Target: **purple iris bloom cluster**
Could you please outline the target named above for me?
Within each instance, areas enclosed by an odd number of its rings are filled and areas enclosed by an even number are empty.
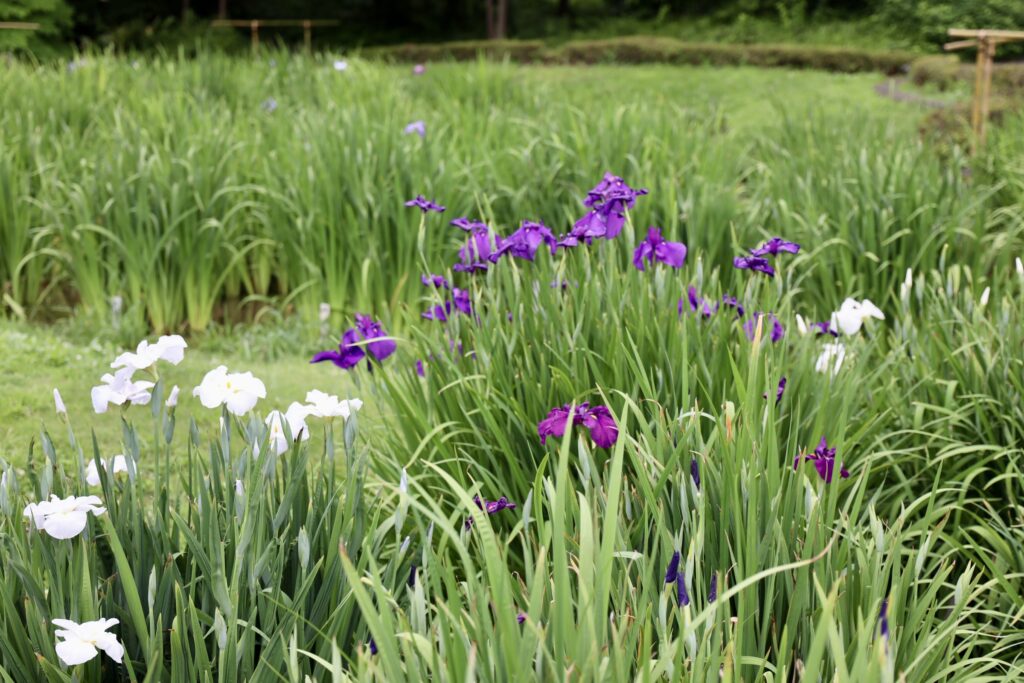
[[[589,191],[582,204],[591,210],[576,222],[570,232],[559,239],[558,246],[565,248],[577,247],[581,242],[590,245],[595,238],[612,239],[618,235],[625,222],[625,211],[634,207],[637,197],[648,194],[647,189],[633,189],[619,176],[606,172],[603,178],[594,188]]]
[[[679,606],[686,606],[690,604],[690,599],[685,586],[685,572],[680,569],[680,562],[681,556],[679,551],[675,551],[668,565],[665,576],[665,584],[671,584],[674,580],[676,584],[677,600]]]
[[[717,572],[712,575],[709,589],[708,598],[707,597],[708,604],[714,603],[717,599]]]
[[[697,490],[700,491],[701,481],[700,470],[698,461],[696,458],[692,458],[690,463],[690,467],[691,477]]]
[[[774,237],[760,247],[749,250],[751,255],[735,257],[733,262],[734,268],[759,272],[774,278],[775,270],[765,256],[776,256],[783,252],[797,254],[801,248],[799,244],[787,241],[779,237]]]
[[[316,353],[310,363],[329,361],[343,369],[351,369],[360,363],[365,357],[368,361],[368,366],[372,371],[372,363],[367,356],[367,351],[376,361],[381,362],[394,353],[397,347],[395,341],[389,339],[380,322],[361,314],[356,314],[356,326],[345,331],[339,344],[338,350],[328,350]]]
[[[757,322],[759,317],[766,317],[770,318],[771,328],[769,336],[772,343],[776,343],[783,338],[785,331],[781,323],[773,313],[764,314],[756,311],[753,316],[744,323],[743,328],[749,340],[753,340],[756,333]]]
[[[487,515],[492,515],[506,509],[513,510],[517,508],[516,504],[509,501],[506,496],[501,496],[497,501],[488,501],[478,496],[474,496],[473,501],[478,508],[486,512]],[[473,517],[467,517],[465,524],[465,529],[468,530],[472,528],[473,522]]]
[[[424,214],[428,212],[433,211],[440,213],[445,211],[447,208],[427,199],[422,195],[418,195],[413,199],[405,202],[405,206],[419,208]]]
[[[835,458],[836,454],[836,448],[829,448],[825,437],[822,437],[820,442],[812,454],[801,454],[796,456],[794,462],[794,470],[796,470],[802,461],[809,461],[813,463],[818,473],[827,484],[832,482],[836,462]],[[839,473],[842,478],[849,478],[849,473],[840,462],[839,469]]]
[[[592,189],[588,193],[583,202],[584,206],[591,209],[589,222],[591,229],[596,227],[595,223],[603,224],[604,228],[602,236],[610,240],[618,235],[625,222],[625,210],[634,208],[637,197],[648,194],[648,190],[631,188],[622,178],[606,172],[602,180]],[[586,216],[580,220],[588,220]]]
[[[661,234],[661,228],[652,226],[648,230],[647,236],[634,251],[633,264],[640,272],[645,270],[645,259],[649,265],[657,261],[678,269],[682,267],[687,254],[687,248],[683,243],[666,241]]]
[[[590,407],[589,403],[583,402],[575,407],[575,411],[571,412],[571,404],[551,409],[546,418],[538,422],[538,432],[542,444],[546,444],[547,436],[563,437],[571,416],[573,425],[580,425],[588,429],[596,445],[602,448],[610,448],[616,441],[618,437],[618,428],[612,415],[608,408],[604,406]]]

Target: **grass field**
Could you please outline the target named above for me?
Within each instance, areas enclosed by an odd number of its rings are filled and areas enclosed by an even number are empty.
[[[922,110],[875,96],[877,77],[737,69],[428,65],[426,75],[352,60],[346,68],[277,53],[274,64],[210,56],[139,64],[94,57],[70,72],[16,65],[0,77],[6,135],[0,142],[0,214],[7,221],[2,276],[9,320],[0,325],[4,475],[0,487],[0,679],[19,681],[448,680],[1005,681],[1023,676],[1024,342],[1024,229],[1016,121],[997,131],[988,154],[970,161],[955,144],[919,135]],[[180,405],[91,414],[89,391],[113,359],[157,331],[181,331],[191,343],[180,365],[160,361],[157,395],[180,383]],[[191,391],[220,362],[263,379],[268,393],[253,409],[204,408]],[[72,665],[54,630],[52,619],[119,619],[98,657]],[[357,418],[264,423],[312,388],[366,402]],[[506,239],[507,252],[473,273],[453,269],[469,236],[448,223],[460,215],[482,220]],[[81,534],[62,540],[65,518],[25,520],[21,510],[50,495],[99,495],[105,512],[80,512]],[[578,218],[613,222],[615,190],[597,184],[609,170],[648,194],[625,193],[620,234],[564,240]],[[775,275],[736,267],[734,259],[778,236],[801,245],[766,257]],[[84,479],[89,461],[125,453],[129,474]],[[307,362],[323,349],[368,356],[349,369]],[[336,345],[358,312],[380,320],[395,349],[365,324]],[[674,246],[649,242],[654,260],[635,265],[651,224]],[[543,221],[563,243],[553,250],[540,228],[513,236],[522,221]],[[71,435],[52,411],[54,385],[67,401]],[[418,193],[447,206],[443,214],[405,206]],[[831,333],[802,332],[798,318],[827,323]],[[453,289],[420,285],[422,274],[441,274]],[[113,327],[109,298],[123,296],[124,317]],[[321,301],[333,306],[324,336],[317,315]],[[425,121],[425,137],[401,132],[413,120]],[[72,319],[43,325],[73,305]]]

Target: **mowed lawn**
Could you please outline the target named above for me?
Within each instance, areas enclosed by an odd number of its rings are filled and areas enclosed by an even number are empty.
[[[35,439],[37,458],[42,454],[38,447],[40,429],[48,429],[60,457],[68,455],[65,428],[55,413],[52,389],[58,388],[66,405],[72,426],[80,443],[89,444],[89,433],[94,430],[104,457],[120,452],[121,426],[115,408],[104,415],[94,414],[89,392],[109,370],[110,361],[123,349],[112,343],[95,341],[84,343],[68,340],[65,327],[52,328],[12,323],[0,323],[0,344],[4,349],[0,362],[3,389],[0,393],[0,457],[19,466],[25,462],[30,443]],[[308,391],[318,389],[346,398],[359,396],[364,402],[364,410],[370,413],[376,410],[372,396],[358,392],[350,377],[329,364],[313,365],[294,348],[285,356],[268,361],[265,354],[226,349],[223,340],[208,339],[195,342],[187,352],[185,361],[177,367],[161,362],[160,371],[168,389],[175,384],[181,388],[178,407],[179,429],[187,429],[187,421],[193,417],[205,434],[216,428],[220,410],[206,410],[191,393],[206,371],[222,364],[232,371],[250,371],[266,384],[268,400],[260,403],[262,412],[277,408],[283,411],[291,401],[303,402]],[[140,425],[140,437],[144,440],[150,436],[146,408],[132,408],[133,420]],[[144,373],[137,373],[136,379],[147,379]]]

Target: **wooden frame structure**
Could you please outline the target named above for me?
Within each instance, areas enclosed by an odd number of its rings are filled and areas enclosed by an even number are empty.
[[[307,51],[311,51],[312,45],[312,31],[313,27],[333,26],[338,25],[339,21],[331,20],[290,20],[284,19],[262,20],[257,19],[247,20],[216,19],[210,24],[215,28],[250,28],[251,46],[254,51],[259,48],[259,27],[303,27],[304,46]]]
[[[983,29],[959,29],[953,28],[948,30],[948,36],[962,39],[946,43],[943,49],[950,51],[973,47],[977,49],[971,122],[974,133],[974,139],[972,143],[972,152],[977,152],[985,143],[987,122],[989,115],[993,62],[997,44],[1019,41],[1024,41],[1024,31],[993,30]]]
[[[0,30],[37,30],[40,28],[40,24],[33,22],[6,22],[0,21]]]

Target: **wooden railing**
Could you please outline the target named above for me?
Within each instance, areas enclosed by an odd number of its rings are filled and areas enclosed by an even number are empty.
[[[0,21],[0,29],[15,30],[37,30],[40,28],[40,24],[33,22],[6,22]]]
[[[259,49],[259,28],[264,27],[303,27],[304,45],[307,51],[311,50],[312,42],[312,31],[313,27],[336,26],[340,22],[333,20],[312,20],[308,19],[300,20],[279,19],[263,20],[256,19],[244,20],[219,19],[213,21],[211,25],[218,28],[250,28],[252,50]]]
[[[944,44],[944,49],[948,51],[975,47],[977,52],[972,110],[972,126],[974,133],[971,152],[975,152],[985,144],[987,121],[989,117],[993,61],[997,44],[1019,41],[1024,41],[1024,31],[995,30],[985,29],[959,29],[953,28],[948,31],[949,36],[963,39]]]

